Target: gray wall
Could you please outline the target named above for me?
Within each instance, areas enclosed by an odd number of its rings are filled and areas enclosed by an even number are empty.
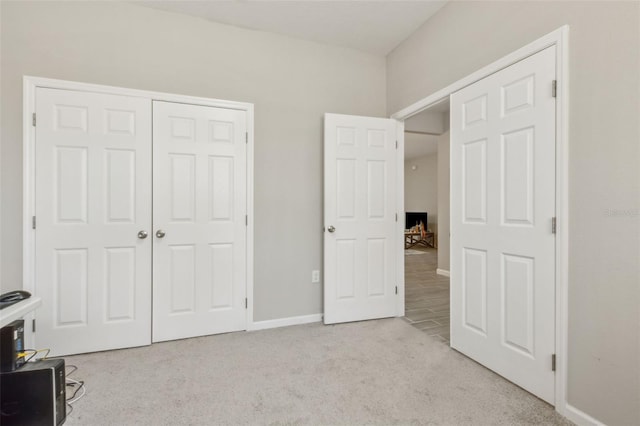
[[[22,75],[30,75],[206,97],[252,102],[255,108],[255,320],[263,320],[318,313],[322,312],[322,285],[311,283],[311,270],[322,268],[322,125],[324,112],[379,116],[385,115],[385,59],[353,50],[329,46],[212,23],[195,18],[150,9],[127,3],[105,2],[1,2],[1,109],[1,130],[2,274],[0,282],[3,291],[21,287],[22,161]]]
[[[438,156],[437,160],[438,164],[438,187],[437,191],[438,203],[438,268],[449,271],[450,265],[450,163],[450,135],[448,131],[438,137]]]
[[[438,214],[438,168],[437,153],[433,153],[427,155],[411,159],[405,160],[404,175],[405,182],[404,191],[405,212],[422,212],[426,211],[428,214],[428,224],[426,224],[433,232],[437,232]],[[417,170],[411,170],[414,165]]]
[[[515,50],[564,24],[570,24],[570,81],[569,240],[569,341],[568,400],[571,405],[608,424],[640,424],[640,346],[639,342],[640,220],[638,213],[640,193],[639,165],[640,115],[640,2],[519,2],[450,2],[438,13],[388,56],[387,71],[388,113],[395,112]]]

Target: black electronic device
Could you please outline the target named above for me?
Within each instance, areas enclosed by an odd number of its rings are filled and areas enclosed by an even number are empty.
[[[4,327],[0,329],[0,372],[6,372],[15,370],[25,363],[25,358],[19,354],[24,351],[24,320],[16,320]]]
[[[58,426],[64,423],[66,416],[65,364],[64,359],[48,359],[32,362],[28,362],[19,369],[9,372],[0,373],[0,425],[5,426],[41,426]]]
[[[0,295],[0,310],[5,308],[28,298],[32,296],[29,292],[22,290],[11,291]]]
[[[426,231],[428,222],[428,212],[405,212],[405,229],[409,229],[415,226],[420,224],[422,222]]]

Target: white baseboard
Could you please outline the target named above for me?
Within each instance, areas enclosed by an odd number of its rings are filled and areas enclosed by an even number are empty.
[[[565,403],[565,407],[564,412],[559,412],[564,416],[572,422],[580,426],[605,426],[605,424],[592,417],[586,413],[568,403]]]
[[[436,268],[436,273],[443,276],[450,277],[450,272],[451,271],[438,268],[437,270]]]
[[[322,321],[323,315],[321,314],[313,314],[307,315],[294,317],[290,317],[278,319],[259,321],[254,322],[248,325],[247,331],[253,331],[260,330],[304,324],[318,322]]]

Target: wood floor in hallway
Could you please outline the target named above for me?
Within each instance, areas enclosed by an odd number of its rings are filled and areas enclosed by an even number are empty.
[[[450,340],[450,312],[449,289],[449,278],[436,274],[437,264],[437,249],[415,246],[411,249],[405,251],[405,320],[415,327],[429,335],[434,336],[448,344]]]

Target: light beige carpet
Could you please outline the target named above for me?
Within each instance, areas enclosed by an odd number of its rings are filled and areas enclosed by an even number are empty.
[[[554,412],[552,407],[409,325],[400,318],[328,326],[314,324],[253,332],[244,332],[163,343],[141,348],[66,357],[67,364],[76,364],[79,370],[71,376],[86,381],[87,395],[74,404],[74,411],[67,420],[68,425],[225,425],[259,424],[349,425],[370,424],[388,425],[405,424],[453,425],[464,424],[477,425],[570,424]]]

